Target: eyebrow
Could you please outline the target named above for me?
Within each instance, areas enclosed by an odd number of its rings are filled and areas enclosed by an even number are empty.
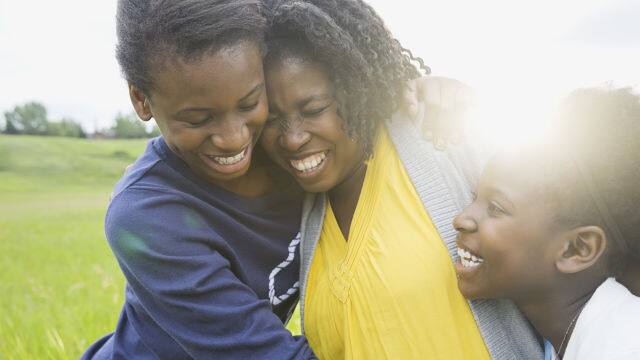
[[[263,83],[259,83],[261,84],[256,85],[252,90],[239,100],[239,102],[245,100],[261,90],[263,90],[265,86],[265,84]]]
[[[210,109],[212,108],[202,107],[190,107],[192,108],[188,108],[182,109],[176,112],[174,116],[179,116],[185,113],[192,112],[204,112],[212,110]],[[264,89],[265,86],[264,83],[261,83],[257,85],[250,91],[244,96],[237,101],[241,102],[247,99],[260,91]]]

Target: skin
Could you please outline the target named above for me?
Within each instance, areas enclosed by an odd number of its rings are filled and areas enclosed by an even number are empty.
[[[254,43],[246,41],[231,45],[193,61],[178,60],[167,62],[154,70],[154,89],[147,95],[134,86],[130,86],[131,102],[142,120],[155,119],[167,144],[194,172],[207,181],[240,195],[252,197],[263,195],[273,190],[274,182],[266,166],[252,165],[252,155],[268,114],[268,105],[260,47]],[[241,153],[245,154],[242,160],[234,164],[221,164],[217,159],[231,157]]]
[[[553,226],[547,206],[534,206],[532,200],[539,197],[539,187],[535,184],[536,174],[532,167],[522,166],[516,159],[500,158],[490,162],[483,173],[477,189],[477,194],[474,200],[454,221],[454,227],[459,231],[458,245],[483,258],[484,262],[480,266],[473,268],[458,266],[460,291],[468,298],[513,297],[523,298],[540,297],[532,289],[549,290],[544,288],[545,279],[555,275],[555,257],[563,232],[559,231]],[[512,166],[516,166],[518,170],[514,172]],[[522,283],[521,279],[527,279],[527,283]]]
[[[297,57],[288,57],[267,65],[266,73],[270,112],[270,120],[263,132],[261,144],[274,161],[292,175],[301,187],[310,192],[329,192],[332,206],[342,232],[346,239],[365,175],[364,153],[361,145],[349,137],[343,129],[344,120],[339,116],[331,82],[324,67],[319,63]],[[322,153],[326,154],[326,158],[315,168],[308,172],[298,171],[291,162]]]
[[[284,174],[268,161],[251,161],[256,142],[266,121],[268,109],[261,53],[258,44],[245,41],[227,47],[194,61],[175,59],[154,70],[154,88],[148,95],[134,86],[129,87],[131,100],[140,118],[146,121],[155,119],[169,147],[188,164],[193,171],[208,181],[240,195],[251,197],[261,196],[278,188],[285,181]],[[342,131],[343,120],[338,114],[331,83],[321,65],[293,58],[271,67],[269,86],[273,98],[270,103],[273,113],[279,120],[267,127],[267,136],[263,137],[263,143],[274,159],[295,178],[304,189],[311,192],[329,191],[338,223],[346,239],[366,170],[362,147]],[[299,158],[317,151],[327,151],[327,158],[321,176],[302,175],[290,166],[287,159]],[[245,157],[238,164],[224,166],[210,157],[230,157],[245,151]],[[288,124],[286,131],[274,124],[282,122]],[[405,96],[410,99],[419,94],[410,92]],[[424,101],[430,100],[429,94],[423,93]],[[428,84],[427,79],[420,79],[420,83]],[[448,82],[438,81],[436,87]]]
[[[499,155],[490,161],[480,179],[475,200],[454,221],[454,227],[459,231],[458,246],[482,258],[483,263],[475,267],[464,267],[460,260],[456,265],[459,289],[466,298],[507,298],[513,300],[540,333],[559,349],[567,329],[598,286],[607,277],[601,259],[606,246],[606,237],[600,228],[593,226],[571,228],[560,226],[553,221],[553,206],[544,197],[545,181],[546,177],[539,169],[543,169],[545,159],[535,151]]]

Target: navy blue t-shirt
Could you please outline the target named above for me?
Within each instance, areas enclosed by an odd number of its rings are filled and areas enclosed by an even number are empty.
[[[312,358],[313,354],[304,338],[292,336],[283,326],[297,302],[299,269],[298,242],[303,191],[292,182],[281,191],[258,198],[245,198],[202,180],[178,157],[172,152],[161,137],[150,141],[144,154],[117,184],[106,215],[105,226],[107,238],[127,280],[125,303],[115,332],[98,341],[82,357],[90,359],[191,359],[303,359]]]

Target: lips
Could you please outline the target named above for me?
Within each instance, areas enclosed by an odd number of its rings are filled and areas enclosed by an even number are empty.
[[[303,181],[308,181],[307,179],[313,178],[324,169],[330,154],[330,150],[324,150],[311,153],[307,152],[303,155],[294,156],[289,158],[289,164],[292,174],[293,175]]]
[[[478,277],[484,268],[483,266],[484,260],[478,253],[466,246],[462,242],[459,234],[457,242],[457,252],[459,256],[459,260],[454,265],[454,266],[458,280],[458,286],[465,297],[473,297],[472,293],[468,293],[468,289],[470,285],[478,282]]]
[[[228,156],[211,155],[202,153],[199,154],[200,159],[205,163],[213,170],[219,173],[226,174],[234,174],[248,167],[251,159],[252,147],[248,146],[236,154]]]
[[[298,171],[304,173],[313,171],[320,167],[323,163],[326,158],[327,152],[323,152],[317,153],[305,157],[301,159],[294,159],[290,160],[291,166]]]
[[[245,158],[247,152],[247,148],[246,148],[239,153],[235,155],[226,157],[215,156],[205,155],[208,157],[219,163],[221,165],[231,165],[235,164],[239,162],[243,159]]]
[[[484,259],[468,250],[460,247],[458,247],[457,252],[460,258],[462,266],[466,268],[471,268],[479,266],[484,262]]]

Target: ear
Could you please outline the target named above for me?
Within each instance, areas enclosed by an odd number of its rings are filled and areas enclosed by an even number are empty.
[[[129,93],[132,104],[135,110],[139,117],[143,121],[149,121],[153,116],[150,106],[150,100],[140,89],[133,85],[129,84]]]
[[[600,227],[594,226],[585,226],[574,229],[568,233],[564,241],[563,247],[556,258],[556,266],[559,271],[567,274],[576,273],[587,269],[596,264],[606,250],[607,244],[607,239],[605,233]]]

